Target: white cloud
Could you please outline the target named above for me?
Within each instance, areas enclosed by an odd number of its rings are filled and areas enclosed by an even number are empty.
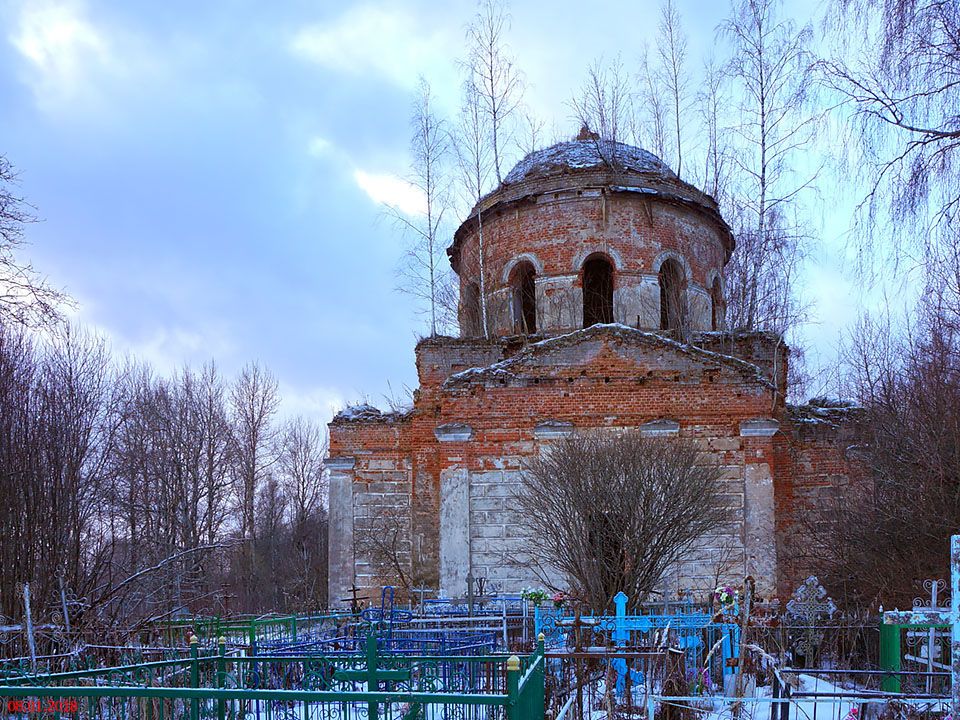
[[[235,358],[237,347],[224,331],[213,328],[199,330],[180,327],[155,327],[135,337],[103,325],[86,320],[85,326],[95,329],[97,333],[106,338],[118,357],[124,356],[147,363],[160,374],[170,376],[188,364],[195,369],[213,358],[219,363]]]
[[[23,4],[18,20],[9,40],[29,64],[31,83],[41,102],[69,101],[81,93],[85,85],[87,71],[91,68],[103,69],[114,65],[110,44],[102,33],[84,15],[83,9],[74,1],[32,0]]]
[[[439,33],[424,34],[410,15],[397,8],[363,5],[349,10],[332,22],[310,25],[300,30],[293,38],[290,46],[293,52],[332,70],[354,74],[378,73],[401,87],[414,87],[420,74],[428,74],[440,66],[449,64],[449,58],[455,55],[457,49],[447,46],[447,39]]]
[[[331,142],[324,138],[319,136],[315,136],[308,142],[308,153],[314,157],[320,157],[328,153],[331,149]]]
[[[331,387],[318,386],[305,388],[281,383],[280,390],[281,401],[280,415],[287,418],[298,416],[324,423],[329,422],[336,413],[348,404],[345,394],[337,388]]]
[[[426,199],[420,190],[408,182],[394,175],[368,173],[357,168],[353,175],[355,182],[374,202],[394,207],[407,215],[422,215],[426,213]]]

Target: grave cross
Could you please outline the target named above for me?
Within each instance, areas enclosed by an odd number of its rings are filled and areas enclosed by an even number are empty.
[[[938,647],[936,638],[938,633],[935,627],[929,627],[926,631],[925,657],[917,658],[910,658],[919,661],[925,661],[927,667],[926,690],[928,694],[932,691],[932,675],[934,668],[934,663]],[[915,610],[937,610],[949,612],[947,608],[939,607],[938,596],[939,592],[946,589],[946,583],[940,579],[929,579],[924,581],[922,587],[930,593],[930,605],[924,605],[922,598],[916,598],[913,604]]]
[[[836,605],[815,576],[810,576],[795,591],[792,597],[786,606],[786,615],[797,620],[803,629],[802,635],[794,641],[794,650],[801,655],[808,663],[813,657],[817,648],[823,640],[823,631],[818,629],[817,624],[821,618],[828,616],[832,618],[837,609]]]
[[[334,679],[341,681],[366,681],[366,688],[368,693],[380,692],[380,683],[392,681],[410,681],[411,673],[409,669],[378,670],[377,637],[372,633],[367,635],[366,642],[366,669],[336,669],[334,673]],[[377,720],[379,716],[379,703],[371,700],[368,704],[368,712],[367,716],[369,720]]]
[[[348,589],[351,594],[351,598],[341,598],[340,601],[343,602],[350,600],[351,604],[351,611],[355,616],[359,611],[359,600],[365,600],[369,599],[369,596],[358,596],[358,592],[363,588],[356,587],[355,583]]]
[[[960,535],[953,535],[951,539],[951,603],[950,608],[929,607],[917,607],[909,611],[894,611],[884,613],[884,622],[889,624],[916,625],[951,625],[951,669],[952,717],[960,717]]]
[[[418,607],[421,615],[425,614],[424,601],[426,593],[432,593],[435,591],[431,588],[423,587],[414,587],[409,590],[415,593],[419,596],[419,603]]]

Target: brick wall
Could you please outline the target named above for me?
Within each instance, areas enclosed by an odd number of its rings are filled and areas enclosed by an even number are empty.
[[[787,466],[776,464],[773,440],[741,436],[741,423],[756,418],[780,417],[786,411],[761,370],[755,365],[626,328],[599,326],[569,336],[525,346],[502,340],[484,343],[433,338],[418,347],[418,366],[426,384],[418,391],[416,406],[408,415],[336,421],[331,425],[331,456],[352,456],[357,530],[367,530],[376,502],[408,519],[410,536],[399,557],[410,573],[433,585],[440,575],[440,474],[463,470],[469,476],[469,543],[474,570],[511,591],[536,582],[534,575],[522,571],[530,543],[510,501],[525,459],[543,449],[549,441],[538,436],[538,427],[547,422],[566,424],[575,429],[632,428],[663,419],[677,420],[680,434],[700,445],[707,460],[722,467],[732,519],[664,581],[671,593],[688,586],[706,590],[719,573],[730,579],[758,560],[748,557],[744,519],[749,498],[747,470],[778,474]],[[463,425],[471,431],[468,439],[438,441],[438,428]],[[439,381],[448,370],[500,357],[504,360]],[[358,584],[377,585],[364,557],[357,557]],[[769,355],[761,346],[776,340],[757,338],[755,353]]]
[[[582,280],[580,272],[584,261],[594,252],[603,253],[614,262],[614,321],[652,329],[660,325],[658,271],[666,253],[672,253],[687,265],[690,326],[696,329],[711,329],[711,303],[708,289],[727,259],[721,229],[704,220],[698,209],[630,193],[610,194],[597,191],[571,190],[564,192],[542,194],[517,206],[491,210],[483,220],[485,272],[490,329],[495,336],[514,333],[510,269],[517,260],[531,261],[536,270],[538,329],[554,331],[582,326]],[[467,285],[479,283],[479,230],[475,228],[460,239],[460,266],[461,297],[468,297]],[[476,312],[461,308],[462,335],[477,335]]]

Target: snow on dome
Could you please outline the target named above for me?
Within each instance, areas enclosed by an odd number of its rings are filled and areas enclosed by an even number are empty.
[[[625,170],[640,173],[655,174],[676,179],[676,174],[659,158],[646,150],[623,143],[606,140],[580,139],[559,143],[547,148],[530,153],[512,169],[503,182],[507,185],[524,181],[531,178],[561,173],[569,169],[581,169],[608,166],[613,162]]]

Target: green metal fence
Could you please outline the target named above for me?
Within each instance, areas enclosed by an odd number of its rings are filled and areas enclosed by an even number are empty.
[[[444,718],[523,720],[541,720],[544,716],[544,662],[542,641],[534,654],[527,656],[408,656],[378,654],[375,637],[369,637],[364,655],[342,656],[228,656],[223,642],[216,654],[201,656],[193,642],[190,658],[49,675],[10,677],[0,679],[0,713],[21,716],[41,714],[56,718],[62,715],[74,718],[108,718],[112,720],[346,720],[360,717],[372,720],[404,720]]]

